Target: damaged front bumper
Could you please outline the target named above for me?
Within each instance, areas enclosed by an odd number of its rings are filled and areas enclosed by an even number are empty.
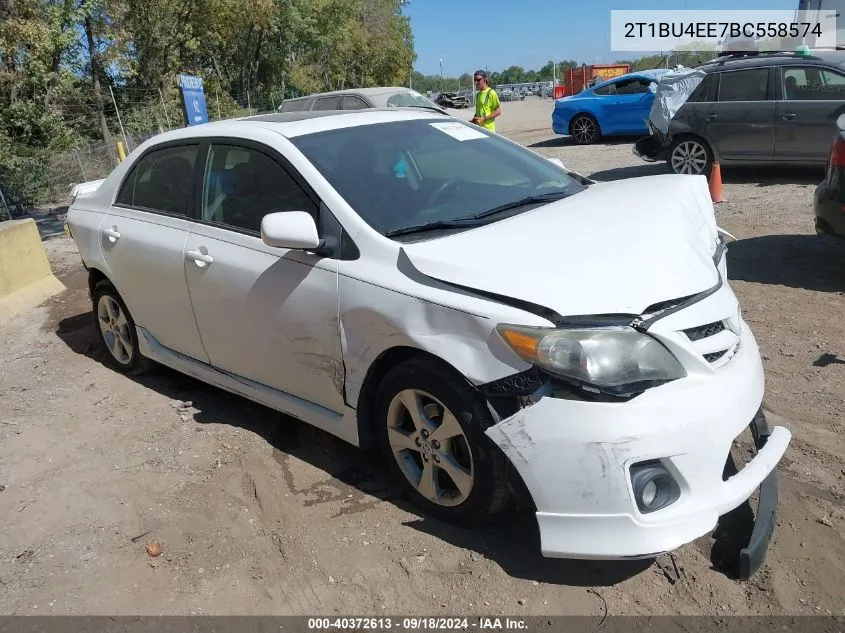
[[[749,577],[762,564],[773,527],[777,496],[776,468],[792,436],[786,428],[776,426],[770,434],[760,408],[765,387],[758,347],[749,329],[743,323],[740,347],[731,361],[710,374],[694,375],[650,390],[626,402],[589,402],[546,395],[486,431],[512,462],[534,500],[543,556],[582,559],[615,559],[648,558],[674,550],[712,531],[721,516],[743,504],[760,487],[756,529],[741,555],[742,576]],[[643,506],[644,491],[634,480],[645,470],[664,473],[661,481],[674,491],[674,499],[664,507],[651,511]],[[751,425],[760,449],[747,465],[730,478],[724,474],[733,441]]]
[[[654,126],[650,120],[646,120],[646,126],[649,134],[637,140],[632,149],[632,153],[644,160],[651,162],[666,160],[666,153],[670,139]]]

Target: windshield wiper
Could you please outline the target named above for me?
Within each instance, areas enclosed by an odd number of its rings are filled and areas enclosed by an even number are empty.
[[[561,192],[552,193],[530,196],[480,212],[472,216],[459,218],[452,220],[440,220],[399,228],[386,232],[384,236],[389,237],[440,229],[477,227],[486,223],[478,221],[495,214],[527,205],[553,201],[567,197],[572,194]]]
[[[441,229],[476,227],[482,224],[474,218],[460,218],[453,220],[444,221],[440,220],[400,228],[389,231],[385,233],[385,237],[390,237]]]
[[[552,193],[530,196],[483,211],[472,216],[476,220],[527,205],[553,201],[565,198],[573,194],[561,192]]]

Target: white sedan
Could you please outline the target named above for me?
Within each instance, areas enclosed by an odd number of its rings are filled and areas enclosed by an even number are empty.
[[[141,145],[100,184],[80,190],[68,213],[68,225],[89,274],[93,307],[108,360],[120,372],[140,371],[152,360],[305,421],[358,446],[379,445],[396,475],[422,510],[453,523],[477,524],[505,511],[516,494],[533,501],[544,556],[599,559],[644,558],[673,550],[712,530],[720,517],[761,489],[754,534],[741,556],[744,578],[752,574],[765,558],[777,503],[776,467],[792,437],[785,427],[768,428],[761,408],[765,380],[758,347],[727,281],[724,243],[703,177],[670,175],[596,184],[502,137],[436,112],[392,110],[276,114],[212,123],[161,134]],[[756,440],[754,459],[728,470],[733,440],[750,428]]]

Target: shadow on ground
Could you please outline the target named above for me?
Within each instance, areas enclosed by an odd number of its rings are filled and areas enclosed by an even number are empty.
[[[67,207],[56,207],[52,208],[32,211],[22,217],[28,218],[32,218],[35,222],[40,234],[42,240],[47,240],[64,234],[64,228],[66,217]]]
[[[845,293],[845,240],[829,236],[799,234],[795,235],[767,235],[739,240],[728,243],[728,272],[730,279],[765,284],[779,285],[823,292]]]
[[[581,147],[569,136],[557,136],[550,138],[535,142],[528,145],[531,148],[545,148],[568,147]],[[615,136],[602,138],[591,145],[599,146],[632,145],[643,135],[636,135],[634,136]]]

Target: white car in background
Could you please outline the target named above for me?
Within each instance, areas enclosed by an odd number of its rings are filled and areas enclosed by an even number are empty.
[[[351,113],[289,113],[218,122],[164,133],[142,144],[94,190],[78,194],[67,219],[88,274],[98,334],[112,366],[125,373],[140,370],[151,360],[289,414],[362,448],[378,443],[392,470],[421,509],[450,522],[476,525],[507,509],[514,495],[531,496],[545,556],[606,559],[651,557],[675,549],[712,530],[720,517],[761,489],[755,532],[742,555],[744,577],[756,571],[765,556],[777,501],[776,467],[792,437],[785,427],[768,428],[761,407],[765,382],[758,347],[727,280],[725,248],[703,177],[669,175],[595,184],[501,136],[432,111],[368,110]],[[726,471],[733,440],[750,428],[755,433],[757,453],[737,474]]]

